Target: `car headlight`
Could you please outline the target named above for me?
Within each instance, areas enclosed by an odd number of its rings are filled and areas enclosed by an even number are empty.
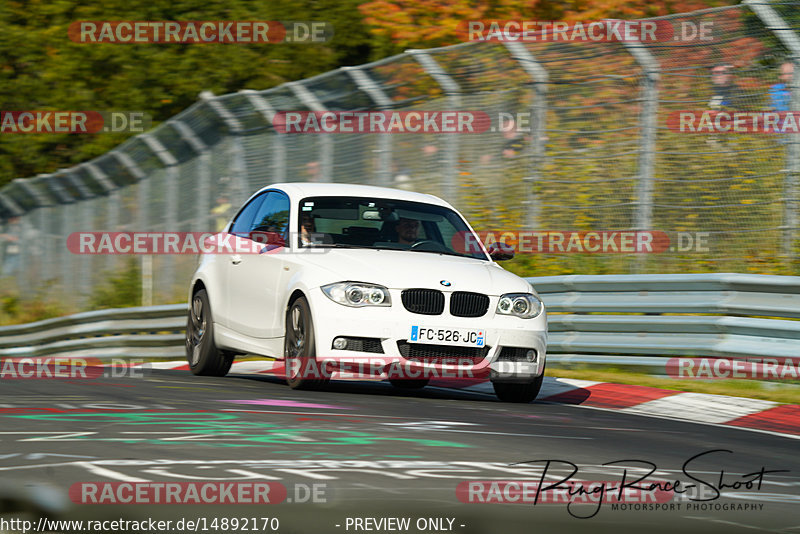
[[[354,282],[340,282],[331,284],[320,287],[324,293],[333,301],[343,305],[352,307],[375,306],[391,306],[391,301],[389,292],[386,287],[374,284]]]
[[[506,315],[511,315],[523,318],[535,318],[543,311],[543,303],[536,295],[525,293],[509,293],[501,296],[497,306],[496,313]]]

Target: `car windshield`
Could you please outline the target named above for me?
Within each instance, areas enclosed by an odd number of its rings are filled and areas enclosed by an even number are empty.
[[[301,200],[299,206],[299,247],[361,248],[405,250],[416,252],[435,253],[488,260],[478,243],[478,239],[456,212],[446,207],[417,202],[369,197],[311,197]]]

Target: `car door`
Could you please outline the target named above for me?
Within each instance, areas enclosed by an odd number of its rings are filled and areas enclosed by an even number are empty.
[[[230,271],[236,258],[235,254],[222,253],[213,257],[214,268],[209,270],[212,274],[211,284],[214,288],[212,306],[215,322],[224,326],[229,326],[230,316],[230,308],[228,282],[231,275]],[[220,242],[225,234],[246,235],[252,224],[254,218],[266,195],[262,193],[253,198],[238,211],[226,233],[224,229],[215,239]]]
[[[248,224],[232,226],[232,233],[247,241],[248,248],[262,251],[259,253],[231,254],[227,281],[228,295],[229,327],[235,331],[250,337],[261,338],[279,337],[282,333],[283,309],[279,298],[284,279],[283,245],[288,241],[290,201],[286,194],[279,191],[268,191]]]

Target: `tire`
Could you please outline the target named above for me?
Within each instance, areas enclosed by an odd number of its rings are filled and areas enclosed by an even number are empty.
[[[492,382],[493,387],[496,395],[502,402],[529,403],[537,397],[542,385],[544,376],[544,371],[542,374],[530,382],[521,383],[507,382]]]
[[[310,307],[305,297],[298,297],[289,307],[286,314],[284,344],[285,377],[288,385],[293,389],[309,389],[320,386],[328,381],[329,377],[323,375],[323,370],[317,365],[316,356],[316,348],[312,316]]]
[[[217,348],[214,343],[213,319],[207,292],[203,288],[194,294],[188,314],[186,332],[186,354],[191,372],[196,375],[209,376],[225,376],[230,369],[235,355]]]
[[[430,380],[426,378],[424,379],[390,379],[390,383],[395,387],[402,389],[421,389],[427,386]]]

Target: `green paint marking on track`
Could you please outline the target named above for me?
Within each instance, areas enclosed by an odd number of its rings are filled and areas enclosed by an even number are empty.
[[[352,445],[371,445],[387,441],[412,443],[419,446],[438,447],[471,448],[470,445],[456,442],[411,438],[382,437],[371,433],[346,430],[311,428],[286,428],[271,423],[244,421],[234,414],[201,412],[197,413],[78,413],[62,414],[46,413],[15,415],[10,417],[42,421],[115,423],[132,426],[147,425],[169,425],[171,431],[185,431],[184,436],[172,435],[164,438],[142,437],[128,437],[76,436],[70,440],[117,442],[129,444],[143,443],[159,445],[175,445],[184,446],[188,443],[224,447],[251,447],[265,444]]]

